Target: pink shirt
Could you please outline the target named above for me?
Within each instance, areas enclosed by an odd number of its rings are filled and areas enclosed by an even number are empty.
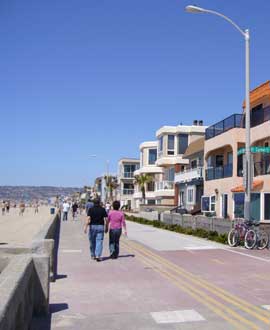
[[[122,211],[112,210],[111,212],[110,210],[108,217],[108,221],[110,224],[110,229],[121,229],[121,228],[126,226],[125,219],[124,215]]]

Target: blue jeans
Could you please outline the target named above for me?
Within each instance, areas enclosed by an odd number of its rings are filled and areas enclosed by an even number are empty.
[[[109,243],[110,255],[116,258],[118,257],[119,253],[119,244],[120,238],[122,231],[121,227],[120,229],[111,229],[109,233]]]
[[[103,248],[104,230],[104,225],[90,225],[89,236],[90,245],[90,249],[91,257],[97,257],[97,258],[101,257]]]
[[[68,212],[65,212],[64,210],[63,215],[63,221],[67,221],[68,219]]]

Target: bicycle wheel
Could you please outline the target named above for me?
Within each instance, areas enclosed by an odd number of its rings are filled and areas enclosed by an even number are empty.
[[[257,246],[259,250],[265,249],[268,245],[269,241],[269,237],[266,231],[262,230],[260,230],[257,234]]]
[[[240,240],[239,232],[235,229],[231,229],[229,233],[228,234],[228,242],[229,246],[234,247],[238,245]]]
[[[245,248],[249,249],[253,249],[256,246],[257,238],[256,232],[252,229],[250,229],[246,232],[244,242]]]

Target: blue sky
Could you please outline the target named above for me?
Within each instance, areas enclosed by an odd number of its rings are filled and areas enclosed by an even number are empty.
[[[195,2],[180,0],[48,0],[44,1],[28,0],[0,0],[0,97],[2,154],[0,164],[0,185],[47,185],[80,186],[92,182],[95,177],[105,171],[106,160],[110,160],[110,171],[116,171],[118,159],[124,156],[139,157],[138,145],[143,141],[155,139],[155,130],[164,125],[191,124],[194,119],[203,119],[206,125],[210,125],[233,113],[241,112],[241,106],[244,96],[244,42],[240,34],[220,18],[210,15],[194,15],[185,13],[184,7]],[[251,28],[251,88],[255,87],[270,78],[270,48],[267,37],[270,30],[269,10],[270,6],[269,0],[245,1],[197,0],[197,5],[223,12],[244,28]],[[89,158],[90,154],[96,154],[97,158]]]

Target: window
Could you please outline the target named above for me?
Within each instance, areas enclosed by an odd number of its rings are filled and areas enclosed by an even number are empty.
[[[251,196],[251,220],[258,221],[260,220],[260,193],[252,193]],[[241,217],[239,218],[244,218],[244,204],[245,194],[243,193],[235,193],[234,196],[234,201],[235,205],[234,210],[234,215],[236,218]]]
[[[233,154],[234,153],[231,152],[227,153],[227,164],[233,164]]]
[[[174,135],[168,135],[168,149],[167,154],[170,155],[174,155],[174,142],[175,138]]]
[[[234,196],[234,217],[237,218],[243,218],[244,216],[244,193],[235,193]]]
[[[243,154],[239,155],[237,157],[237,175],[241,177],[242,175],[243,177]]]
[[[259,125],[264,122],[264,112],[263,105],[261,104],[257,106],[253,108],[252,107],[251,116],[251,127],[253,127]]]
[[[264,219],[266,220],[270,220],[270,193],[265,193],[264,196]]]
[[[223,155],[216,155],[216,167],[222,167],[223,165]]]
[[[165,168],[164,171],[164,177],[165,181],[174,181],[174,177],[175,173],[174,167],[169,167],[171,168]]]
[[[159,139],[159,151],[163,151],[163,137],[162,135]]]
[[[178,137],[178,154],[183,154],[185,153],[188,146],[188,134],[179,134]]]
[[[150,198],[147,202],[148,205],[155,205],[156,204],[155,200],[152,200]]]
[[[197,168],[197,160],[195,159],[196,160],[192,160],[191,163],[191,167],[192,169]]]
[[[157,159],[157,149],[149,149],[149,151],[148,164],[151,165],[155,164],[155,163]]]
[[[209,212],[210,208],[210,197],[206,196],[202,196],[201,201],[201,208],[202,212]]]
[[[192,188],[188,188],[187,191],[187,201],[189,204],[193,204],[194,202],[194,189]]]
[[[216,199],[215,196],[211,196],[210,201],[210,211],[212,212],[216,211],[215,210]]]

